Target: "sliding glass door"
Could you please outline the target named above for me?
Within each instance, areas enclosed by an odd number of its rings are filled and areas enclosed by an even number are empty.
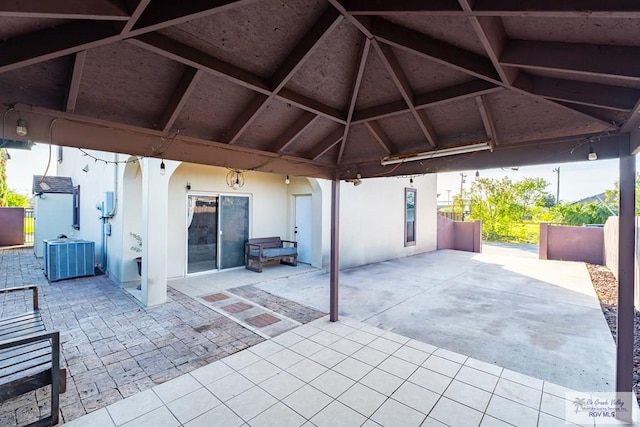
[[[249,234],[249,196],[209,195],[188,195],[187,230],[187,274],[238,267],[244,265],[244,244]]]

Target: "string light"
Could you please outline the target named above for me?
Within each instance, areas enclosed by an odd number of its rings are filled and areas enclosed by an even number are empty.
[[[106,160],[97,157],[80,148],[77,149],[83,154],[83,155],[92,159],[96,162],[100,162],[106,164],[121,164],[136,163],[145,157],[136,157],[132,159],[125,160],[119,161]]]

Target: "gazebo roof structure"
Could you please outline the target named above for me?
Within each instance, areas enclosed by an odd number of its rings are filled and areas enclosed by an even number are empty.
[[[619,156],[611,137],[637,129],[640,121],[640,5],[635,0],[581,1],[436,0],[432,1],[314,0],[208,1],[112,0],[21,0],[0,4],[0,102],[5,106],[3,138],[46,142],[266,172],[332,178],[410,175],[452,170],[585,160],[590,147],[602,158]],[[462,146],[464,151],[483,143],[489,149],[448,156],[441,150]],[[26,120],[30,133],[26,138],[15,134],[12,126],[19,117]],[[382,166],[382,158],[396,161]],[[417,153],[421,160],[406,161]]]

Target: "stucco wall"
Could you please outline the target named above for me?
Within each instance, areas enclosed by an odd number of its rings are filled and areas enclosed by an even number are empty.
[[[207,166],[166,161],[167,166],[168,189],[167,210],[167,278],[184,277],[186,268],[187,194],[246,195],[250,198],[250,237],[280,236],[289,239],[294,238],[295,196],[312,195],[312,264],[319,268],[328,268],[330,242],[331,181],[293,177],[287,186],[282,175],[245,171],[245,185],[236,191],[226,185],[227,169]],[[409,184],[408,179],[384,178],[363,180],[362,185],[356,187],[349,183],[341,182],[341,268],[350,267],[435,250],[437,246],[436,175],[414,177],[414,185],[417,190],[417,241],[415,246],[404,246],[404,190]],[[108,219],[112,233],[106,240],[108,256],[108,275],[120,284],[139,279],[134,259],[138,254],[130,249],[134,242],[129,233],[143,234],[143,181],[145,162],[114,165],[114,161],[134,160],[127,155],[87,151],[92,155],[109,163],[94,162],[74,148],[65,148],[63,162],[58,166],[59,174],[72,177],[74,185],[81,184],[81,229],[67,234],[96,242],[97,258],[100,252],[102,225],[96,205],[102,201],[106,191],[114,191],[118,203],[115,217]],[[147,173],[154,180],[155,163]],[[88,172],[81,171],[88,164]]]
[[[0,210],[0,246],[22,245],[24,242],[24,208],[10,207],[2,207]]]
[[[604,229],[597,227],[558,226],[541,223],[540,228],[539,251],[539,258],[542,259],[586,262],[599,265],[603,264],[604,242]]]
[[[280,236],[284,238],[290,238],[290,233],[287,225],[289,221],[288,210],[288,189],[284,182],[284,177],[279,175],[256,172],[245,172],[245,185],[238,190],[234,190],[227,186],[226,181],[227,170],[223,168],[217,168],[201,165],[182,163],[171,177],[169,185],[169,220],[168,241],[172,243],[168,247],[168,277],[183,277],[186,270],[186,249],[187,229],[186,225],[187,199],[187,194],[218,195],[236,195],[249,196],[250,202],[250,237]],[[189,181],[191,188],[188,192],[186,186]]]
[[[34,207],[34,252],[38,258],[43,256],[43,240],[57,238],[58,235],[63,234],[69,237],[79,237],[76,231],[72,226],[73,219],[72,212],[73,195],[69,194],[46,193],[35,198]]]
[[[102,265],[101,255],[104,242],[104,247],[108,254],[106,267],[110,276],[117,282],[121,282],[122,272],[123,241],[122,230],[122,215],[117,214],[122,201],[122,175],[126,165],[113,163],[127,160],[128,156],[89,150],[84,150],[102,161],[96,161],[88,156],[84,156],[78,149],[63,147],[63,161],[58,163],[57,170],[58,175],[71,177],[74,186],[80,185],[80,230],[72,229],[66,234],[70,237],[76,237],[95,242],[96,258],[96,265]],[[106,219],[105,223],[111,224],[111,236],[105,236],[103,243],[103,222],[100,218],[101,213],[96,206],[103,202],[107,191],[114,192],[116,211],[116,215],[112,218]],[[68,206],[69,215],[72,214],[72,196]],[[82,170],[86,166],[87,172]]]
[[[437,249],[451,249],[472,252],[480,253],[482,246],[482,222],[478,220],[471,222],[454,221],[448,218],[438,215],[437,223],[438,221],[437,240],[438,242]]]
[[[455,232],[455,221],[444,217],[438,214],[437,219],[437,249],[454,249],[455,246],[454,242]]]
[[[619,217],[609,217],[606,222],[604,228],[604,258],[603,263],[609,268],[617,279],[618,274],[619,251],[618,244],[619,222]],[[636,216],[636,234],[635,255],[634,278],[634,304],[636,309],[640,310],[640,271],[639,267],[640,255],[640,245],[637,243],[640,238],[640,218]]]
[[[436,175],[432,174],[414,178],[414,187],[417,191],[416,198],[416,245],[404,247],[404,205],[405,189],[409,185],[408,179],[386,178],[364,179],[360,186],[355,186],[349,183],[341,182],[340,221],[340,267],[345,268],[377,262],[434,250],[437,246],[436,187]],[[330,208],[331,181],[322,181],[323,192],[330,199],[324,203]],[[330,240],[330,215],[326,214],[324,218],[325,224],[324,231]],[[329,247],[327,243],[326,250],[327,255]]]

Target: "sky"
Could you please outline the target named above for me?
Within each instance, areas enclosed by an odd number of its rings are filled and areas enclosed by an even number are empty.
[[[528,177],[537,177],[545,179],[550,184],[546,191],[556,195],[557,174],[552,170],[560,166],[560,201],[575,201],[612,189],[618,178],[618,160],[613,160],[603,160],[521,167],[517,170],[507,169],[478,170],[481,178],[501,178],[507,176],[513,181],[518,181]],[[31,196],[32,175],[41,175],[45,172],[49,156],[49,144],[37,144],[30,150],[21,150],[15,149],[9,150],[11,158],[7,163],[7,179],[9,188],[22,194]],[[447,190],[450,190],[450,197],[459,194],[461,181],[460,171],[453,173],[442,173],[438,175],[438,202],[447,203]],[[57,153],[54,146],[51,152],[51,162],[48,174],[55,174],[57,162]],[[475,170],[461,172],[466,175],[464,186],[468,191],[475,176]]]

